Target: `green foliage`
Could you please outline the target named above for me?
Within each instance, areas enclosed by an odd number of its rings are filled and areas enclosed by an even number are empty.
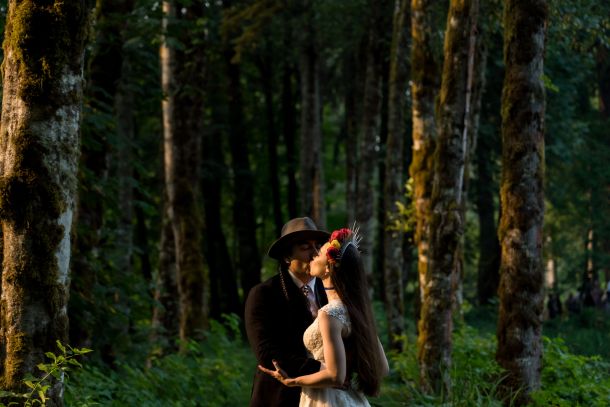
[[[595,406],[610,406],[610,363],[602,360],[599,356],[587,356],[577,355],[569,352],[568,347],[561,338],[551,339],[544,337],[544,367],[542,373],[542,385],[540,390],[533,395],[533,406],[576,406],[580,405]]]
[[[422,393],[418,386],[419,380],[419,369],[417,361],[417,347],[414,339],[403,337],[405,351],[399,354],[394,353],[389,355],[392,373],[384,386],[378,405],[405,405],[398,403],[402,400],[407,405],[424,406],[449,405],[454,406],[503,406],[502,401],[495,393],[502,376],[501,369],[496,363],[494,357],[496,346],[495,338],[490,334],[481,334],[470,326],[462,325],[454,335],[453,362],[451,374],[453,385],[453,392],[448,400],[443,401],[443,396],[433,396]],[[374,399],[371,404],[376,404]]]
[[[69,345],[64,345],[58,340],[56,343],[61,352],[58,356],[52,352],[45,352],[46,357],[50,359],[50,363],[41,363],[37,365],[38,369],[45,374],[38,377],[28,375],[24,378],[23,382],[30,390],[24,393],[18,393],[0,390],[0,399],[6,398],[17,399],[22,402],[11,401],[6,405],[0,402],[0,407],[6,407],[14,405],[21,405],[26,407],[35,406],[46,406],[48,400],[48,391],[56,380],[67,384],[68,372],[75,368],[82,368],[81,364],[76,358],[93,351],[91,349],[83,348],[73,348]]]
[[[393,231],[400,231],[404,233],[412,232],[415,228],[416,224],[416,212],[413,199],[414,195],[413,178],[409,178],[405,185],[404,201],[395,201],[396,208],[396,212],[390,213],[387,215],[390,217],[389,222],[388,230]]]
[[[211,321],[210,329],[203,342],[188,342],[186,354],[174,354],[152,360],[151,367],[147,368],[132,361],[124,361],[117,364],[117,369],[111,370],[105,367],[87,366],[74,379],[73,383],[66,391],[66,406],[76,405],[93,400],[103,406],[242,406],[248,404],[252,377],[256,363],[249,349],[245,346],[241,335],[239,318],[235,316],[225,316],[224,325],[216,321]]]

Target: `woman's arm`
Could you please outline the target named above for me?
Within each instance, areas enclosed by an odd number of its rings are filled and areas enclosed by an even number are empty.
[[[292,378],[287,377],[278,364],[274,360],[275,371],[267,369],[259,365],[259,369],[275,378],[284,384],[289,387],[333,387],[342,386],[344,382],[346,374],[346,357],[344,345],[341,333],[343,327],[341,322],[335,318],[329,317],[323,310],[318,316],[320,331],[322,335],[325,361],[326,368],[315,373],[308,375]]]

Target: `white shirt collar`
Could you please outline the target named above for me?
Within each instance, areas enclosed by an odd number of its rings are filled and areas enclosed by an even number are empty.
[[[294,283],[301,289],[305,284],[295,276],[292,272],[293,271],[288,270],[290,276]],[[315,292],[315,287],[316,277],[314,277],[306,284],[310,287],[311,291],[311,292]]]

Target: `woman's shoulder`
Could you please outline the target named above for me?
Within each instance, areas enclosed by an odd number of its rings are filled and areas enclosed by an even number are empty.
[[[331,300],[324,306],[320,310],[329,316],[339,320],[340,321],[345,324],[349,324],[349,320],[348,311],[344,304],[339,300]]]

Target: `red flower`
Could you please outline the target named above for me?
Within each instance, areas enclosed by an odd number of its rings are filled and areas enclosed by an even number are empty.
[[[329,246],[327,250],[326,255],[329,262],[329,263],[334,264],[336,261],[339,254],[339,249],[336,248],[332,246]]]
[[[331,242],[336,239],[337,240],[342,243],[352,232],[349,228],[343,228],[338,230],[333,231],[329,240]]]

